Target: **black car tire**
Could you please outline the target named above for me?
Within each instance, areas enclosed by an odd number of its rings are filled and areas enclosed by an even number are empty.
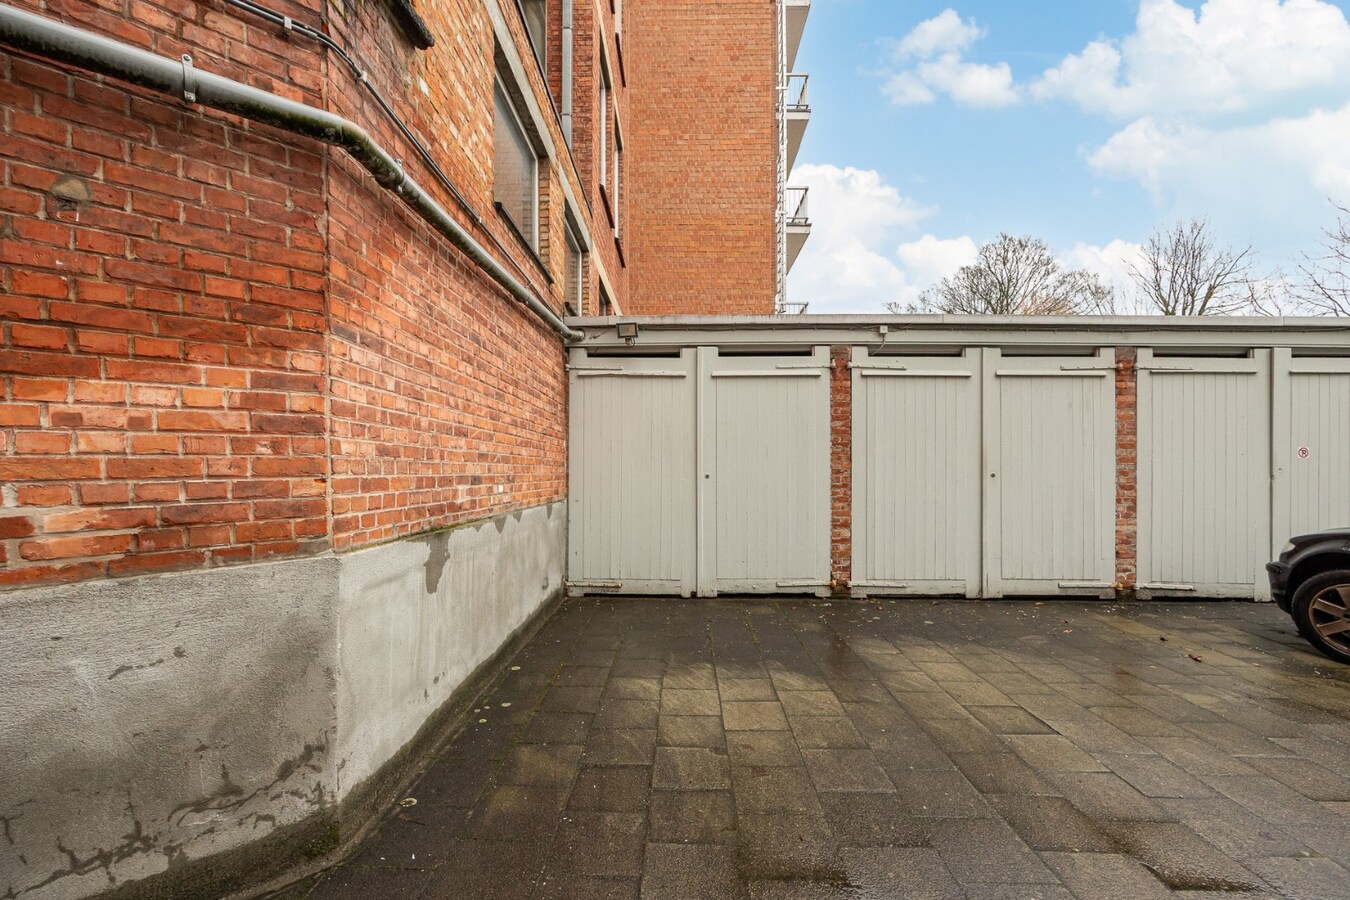
[[[1326,656],[1341,663],[1350,664],[1350,569],[1339,569],[1318,574],[1304,581],[1295,592],[1291,608],[1291,614],[1298,629],[1304,638]],[[1322,632],[1329,627],[1337,627],[1338,620],[1346,620],[1347,630],[1328,636]],[[1326,606],[1335,607],[1338,603],[1346,609],[1342,614]]]

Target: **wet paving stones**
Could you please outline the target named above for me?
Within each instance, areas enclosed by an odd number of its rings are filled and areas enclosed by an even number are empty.
[[[714,749],[725,748],[726,740],[721,717],[717,715],[705,716],[697,716],[661,715],[658,724],[658,743],[664,746],[700,747]]]
[[[745,731],[727,733],[727,745],[732,765],[749,767],[802,766],[803,762],[800,746],[792,732],[784,731],[766,732]]]
[[[798,747],[804,750],[813,749],[835,749],[866,748],[868,744],[849,719],[842,717],[826,717],[822,716],[790,719],[794,739]]]
[[[735,844],[737,839],[737,820],[734,800],[731,791],[656,791],[651,794],[650,817],[650,840],[658,843]]]
[[[567,602],[503,671],[456,735],[403,795],[417,804],[391,809],[339,865],[275,894],[283,900],[518,898],[525,900],[927,898],[1079,900],[1145,898],[1350,897],[1350,673],[1314,656],[1273,607],[1236,604],[821,602],[783,599],[758,601],[611,600]]]
[[[726,729],[732,731],[769,730],[787,730],[789,726],[780,703],[765,701],[729,701],[722,704],[722,712]]]

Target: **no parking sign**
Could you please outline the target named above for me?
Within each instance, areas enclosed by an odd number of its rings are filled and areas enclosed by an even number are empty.
[[[1311,452],[1310,448],[1305,446],[1297,448],[1297,457],[1301,460],[1307,460],[1311,457]]]

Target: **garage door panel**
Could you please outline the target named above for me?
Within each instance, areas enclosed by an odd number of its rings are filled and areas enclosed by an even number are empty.
[[[571,440],[569,507],[569,580],[578,588],[588,590],[620,590],[626,593],[691,593],[694,581],[694,427],[693,356],[689,352],[676,359],[589,360],[570,366]]]
[[[985,381],[989,395],[985,416],[987,457],[986,567],[988,595],[1109,594],[1114,586],[1115,452],[1114,353],[1106,349],[1093,357],[1003,357],[989,350],[994,371]]]
[[[973,357],[860,357],[855,370],[854,583],[875,593],[978,595],[980,579],[980,394],[978,350]]]
[[[1276,544],[1291,536],[1350,524],[1350,360],[1340,359],[1315,360],[1294,359],[1289,380],[1289,435],[1281,452],[1287,453],[1288,493],[1287,534],[1274,534]]]
[[[712,407],[705,419],[712,432],[704,437],[711,454],[711,506],[714,511],[712,540],[701,543],[717,592],[823,589],[829,581],[830,499],[828,350],[822,347],[811,357],[748,357],[715,359],[707,383]]]
[[[1101,428],[1102,418],[1112,415],[1104,403],[1101,379],[1085,377],[1021,377],[1006,375],[1000,378],[1000,474],[1002,495],[1000,533],[1002,541],[1001,574],[1007,590],[1019,582],[1099,582],[1107,573],[1103,567],[1104,556],[1110,553],[1113,535],[1103,529],[1104,510],[1113,501],[1108,488],[1112,472],[1113,442]]]
[[[1269,351],[1256,351],[1251,359],[1156,359],[1141,350],[1139,364],[1139,588],[1147,594],[1192,593],[1221,596],[1253,596],[1263,589],[1263,566],[1269,555],[1271,510],[1271,419]]]

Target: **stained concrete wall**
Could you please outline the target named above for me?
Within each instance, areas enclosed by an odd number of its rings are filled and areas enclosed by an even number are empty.
[[[358,823],[342,821],[343,800],[398,753],[459,686],[562,587],[565,507],[560,503],[340,556],[29,590],[0,595],[0,896],[39,900],[68,900],[124,886],[129,896],[215,896],[211,885],[244,878],[217,854],[290,833],[340,835]],[[196,881],[175,874],[196,867]]]
[[[335,799],[333,676],[337,661],[336,597],[340,563],[331,558],[73,585],[4,595],[0,600],[0,800],[5,846],[0,846],[0,891],[26,898],[78,897],[157,872],[179,861],[220,852],[255,835],[305,818]]]
[[[566,532],[564,502],[505,515],[486,522],[388,544],[344,556],[340,600],[339,682],[337,695],[340,772],[339,790],[344,794],[358,786],[407,743],[462,682],[542,605],[562,589]]]

